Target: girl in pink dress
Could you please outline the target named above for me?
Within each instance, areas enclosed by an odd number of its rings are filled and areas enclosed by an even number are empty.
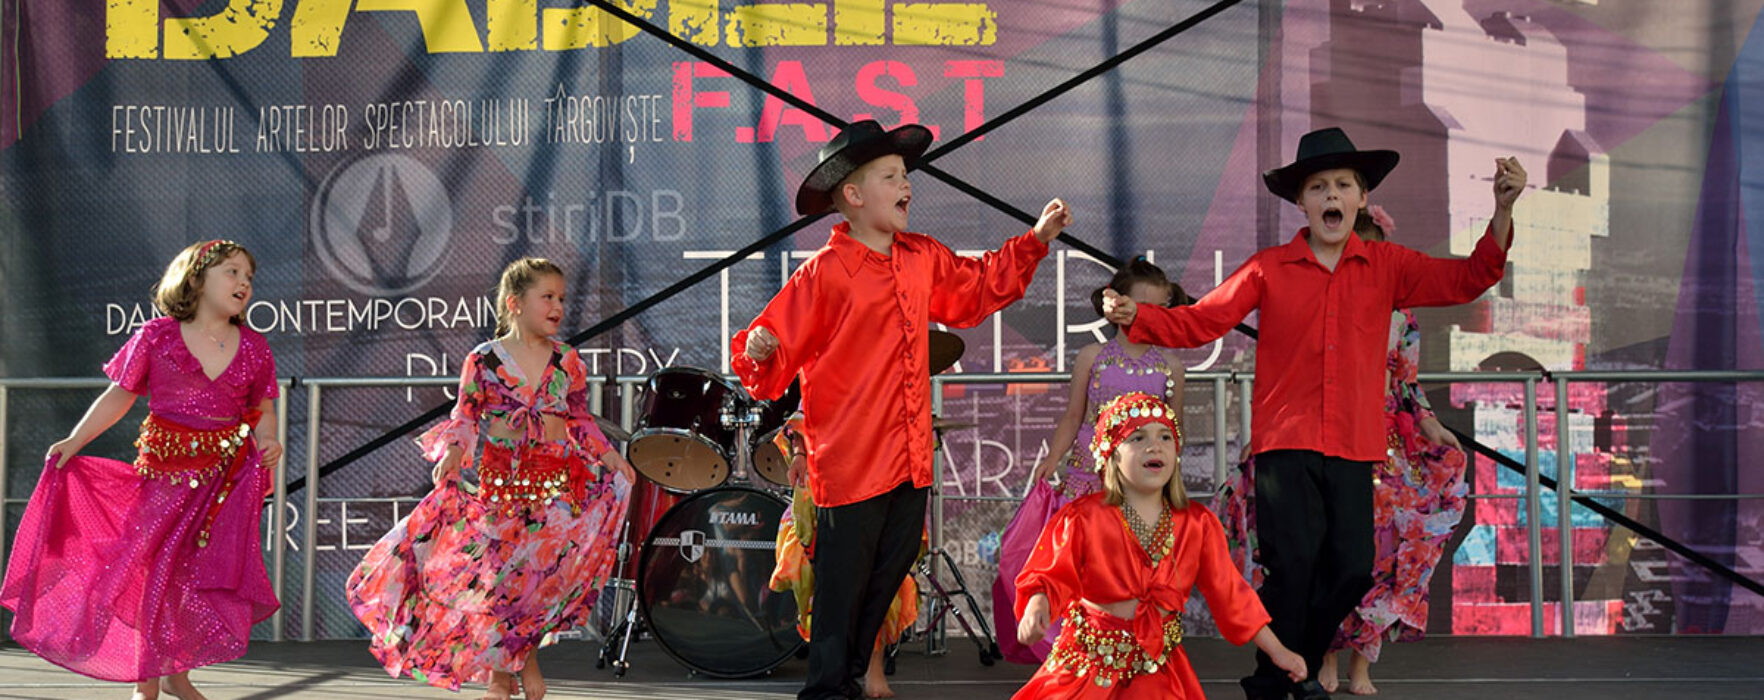
[[[346,584],[351,608],[371,633],[371,651],[394,677],[406,674],[431,685],[456,690],[465,682],[488,683],[487,699],[506,700],[514,693],[514,674],[519,673],[525,699],[543,698],[546,689],[535,655],[559,631],[585,625],[615,561],[617,528],[622,523],[634,472],[600,431],[587,407],[587,366],[572,348],[553,339],[564,315],[564,279],[560,268],[545,259],[523,258],[504,270],[498,293],[498,337],[475,348],[464,358],[457,404],[450,418],[425,433],[419,441],[434,467],[435,489],[369,551]],[[460,470],[476,461],[477,485],[461,480]],[[483,455],[473,460],[482,436]],[[613,467],[617,478],[597,467]]]
[[[274,360],[264,339],[241,324],[251,296],[255,259],[237,243],[216,240],[190,245],[173,260],[155,291],[154,304],[165,315],[143,325],[103,368],[112,382],[67,437],[48,448],[45,467],[20,524],[0,595],[0,604],[16,612],[11,634],[20,644],[53,663],[96,679],[135,683],[134,700],[149,700],[164,692],[186,700],[204,699],[187,678],[190,669],[236,659],[245,653],[252,626],[278,609],[261,553],[261,498],[273,485],[280,454],[272,401],[278,394]],[[121,418],[141,395],[148,395],[150,414],[140,427],[139,453],[131,463],[76,453]]]
[[[1033,473],[1031,489],[1001,538],[998,573],[993,586],[995,629],[1004,630],[1016,628],[1014,582],[1045,524],[1064,504],[1102,489],[1088,445],[1093,441],[1098,410],[1108,400],[1132,392],[1144,392],[1161,398],[1172,405],[1180,405],[1184,384],[1184,367],[1174,354],[1156,347],[1131,343],[1121,331],[1107,342],[1083,347],[1074,361],[1068,407],[1057,425],[1046,456]],[[1146,304],[1165,305],[1187,298],[1159,267],[1138,257],[1116,272],[1107,288]],[[1003,658],[1017,663],[1038,664],[1045,659],[1053,643],[1047,640],[1026,647],[1004,633],[998,639]],[[1093,304],[1100,316],[1103,287],[1093,292]],[[1058,636],[1057,625],[1049,638]]]

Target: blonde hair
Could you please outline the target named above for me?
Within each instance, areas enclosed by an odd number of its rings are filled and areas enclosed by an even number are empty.
[[[228,259],[235,253],[243,253],[254,275],[256,265],[255,258],[247,249],[233,241],[221,240],[195,242],[181,251],[170,263],[153,291],[152,300],[155,307],[166,315],[182,322],[191,321],[196,315],[204,286],[203,275],[209,268]],[[242,315],[235,315],[228,320],[235,325],[243,325]]]
[[[543,277],[549,275],[564,276],[561,268],[547,259],[534,257],[524,257],[509,264],[502,273],[496,294],[496,321],[495,336],[499,337],[508,334],[513,328],[513,315],[507,304],[509,297],[520,297]]]
[[[1117,448],[1110,455],[1102,471],[1102,481],[1105,503],[1119,507],[1124,501],[1120,462],[1121,458],[1121,451]],[[1174,472],[1164,488],[1163,497],[1172,509],[1180,510],[1187,507],[1189,501],[1185,486],[1182,481],[1180,466],[1180,441],[1178,445],[1173,466]]]

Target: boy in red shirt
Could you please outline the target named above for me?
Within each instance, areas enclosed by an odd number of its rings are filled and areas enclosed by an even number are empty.
[[[732,338],[732,367],[752,396],[767,400],[781,395],[800,371],[808,479],[817,507],[814,572],[816,582],[808,675],[800,699],[862,697],[858,684],[891,599],[917,556],[931,478],[932,450],[927,329],[932,322],[968,328],[1022,297],[1050,243],[1072,219],[1061,199],[1049,202],[1034,229],[979,259],[961,257],[928,236],[906,231],[911,192],[906,170],[932,141],[927,128],[908,124],[886,132],[873,119],[853,123],[820,150],[820,162],[797,191],[796,209],[805,216],[837,209],[846,220],[833,228],[828,244],[800,266],[751,326]]]
[[[1362,241],[1351,233],[1357,216],[1364,216],[1368,193],[1397,165],[1397,152],[1357,150],[1340,128],[1326,128],[1303,136],[1295,163],[1263,174],[1268,190],[1298,206],[1309,222],[1288,244],[1260,250],[1218,287],[1193,305],[1174,308],[1140,307],[1128,298],[1105,291],[1107,318],[1126,327],[1131,341],[1171,347],[1195,347],[1220,338],[1253,310],[1261,313],[1253,397],[1252,446],[1254,452],[1258,557],[1267,572],[1260,593],[1276,634],[1304,657],[1314,677],[1295,685],[1260,652],[1257,672],[1241,682],[1250,700],[1329,697],[1314,678],[1334,632],[1369,587],[1374,554],[1371,464],[1386,458],[1382,403],[1389,316],[1395,309],[1460,304],[1474,300],[1502,277],[1512,233],[1512,206],[1526,185],[1526,174],[1514,158],[1497,159],[1494,179],[1495,213],[1470,259],[1437,259],[1391,243]]]

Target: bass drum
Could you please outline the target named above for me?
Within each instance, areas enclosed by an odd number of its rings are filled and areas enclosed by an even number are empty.
[[[776,495],[746,487],[726,487],[687,495],[665,514],[650,533],[641,551],[637,582],[639,605],[653,636],[667,654],[691,670],[716,678],[742,678],[765,674],[790,658],[803,643],[796,629],[796,605],[792,594],[773,592],[768,585],[775,563],[776,534],[788,504]]]

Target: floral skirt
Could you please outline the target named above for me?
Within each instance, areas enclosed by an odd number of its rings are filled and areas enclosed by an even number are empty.
[[[1357,608],[1348,616],[1331,644],[1332,651],[1351,647],[1373,662],[1378,660],[1383,641],[1413,641],[1423,638],[1428,617],[1430,580],[1445,545],[1464,513],[1466,498],[1466,466],[1463,451],[1426,442],[1409,414],[1387,409],[1386,420],[1391,457],[1374,468],[1374,553],[1373,584]],[[1233,560],[1253,586],[1260,588],[1264,570],[1255,560],[1257,545],[1255,533],[1254,457],[1229,473],[1219,493],[1220,510]]]
[[[369,551],[346,584],[351,608],[371,633],[370,650],[392,676],[408,675],[433,686],[457,690],[462,683],[487,683],[493,671],[518,672],[530,651],[552,642],[552,633],[589,624],[593,606],[616,560],[615,536],[624,516],[631,484],[611,473],[582,489],[580,500],[572,494],[514,510],[455,480],[436,488]],[[523,456],[521,468],[556,473],[558,461],[583,459],[579,454],[557,444],[536,445]],[[509,449],[489,444],[483,459],[493,465],[510,460]]]

